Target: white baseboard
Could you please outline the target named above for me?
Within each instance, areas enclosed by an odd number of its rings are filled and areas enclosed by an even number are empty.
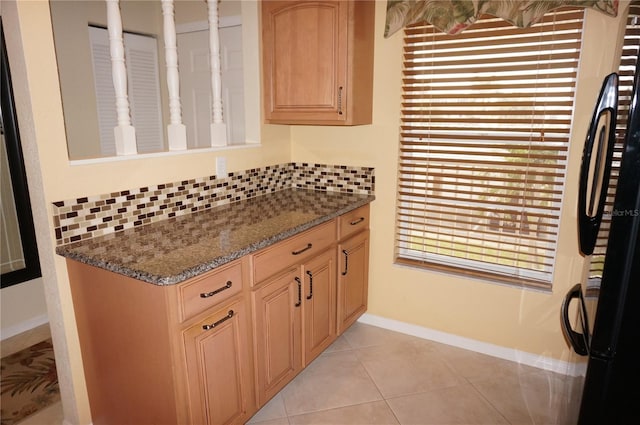
[[[3,340],[7,339],[45,324],[49,322],[48,315],[44,314],[7,327],[6,328],[2,328],[1,332],[0,339]]]
[[[575,376],[582,373],[580,365],[548,357],[537,355],[476,340],[415,325],[366,313],[358,319],[359,322],[414,336],[425,339],[461,348],[499,358],[566,375]]]

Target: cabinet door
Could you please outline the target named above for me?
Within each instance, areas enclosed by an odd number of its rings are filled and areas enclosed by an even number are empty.
[[[331,249],[303,265],[302,270],[304,282],[303,302],[304,320],[304,339],[305,343],[304,362],[306,366],[336,339],[336,327],[335,323],[336,311],[336,287],[335,250]]]
[[[338,283],[337,320],[337,329],[339,335],[361,316],[367,310],[368,290],[369,241],[369,231],[367,230],[358,234],[338,245],[339,265]]]
[[[268,122],[295,120],[317,120],[344,121],[346,117],[342,103],[346,100],[347,68],[347,36],[348,2],[337,1],[262,1],[262,22],[263,34],[265,117]]]
[[[192,423],[207,424],[227,424],[244,423],[253,409],[253,381],[250,367],[251,363],[248,333],[248,319],[244,300],[238,300],[216,311],[183,332],[187,365],[190,406]]]
[[[297,267],[260,285],[252,294],[254,321],[255,352],[257,369],[258,399],[259,405],[263,404],[287,384],[302,368],[301,322],[302,290],[302,283],[298,275]]]

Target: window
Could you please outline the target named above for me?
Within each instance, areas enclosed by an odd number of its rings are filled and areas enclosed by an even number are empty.
[[[599,283],[602,277],[609,233],[619,170],[625,140],[629,109],[632,96],[634,76],[637,61],[640,56],[640,1],[633,1],[630,6],[618,72],[619,76],[619,103],[616,128],[616,142],[614,146],[614,151],[611,171],[611,175],[605,207],[605,211],[598,236],[597,242],[591,260],[589,274],[590,286],[599,287]]]
[[[547,14],[541,22],[527,29],[519,29],[500,19],[484,18],[462,33],[454,36],[440,33],[430,25],[417,25],[405,29],[402,117],[400,142],[395,262],[506,282],[547,288],[551,285],[572,116],[574,93],[580,49],[583,11],[565,10]]]

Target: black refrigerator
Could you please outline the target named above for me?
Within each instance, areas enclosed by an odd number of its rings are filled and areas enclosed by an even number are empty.
[[[586,374],[573,383],[574,411],[567,424],[640,424],[640,107],[638,97],[639,68],[637,63],[626,125],[617,183],[612,183],[615,193],[613,206],[608,212],[604,202],[608,192],[612,158],[616,133],[616,116],[618,112],[618,74],[611,74],[605,79],[593,116],[583,153],[578,208],[580,253],[591,259],[603,218],[610,218],[603,264],[600,275],[575,285],[567,294],[561,307],[561,322],[566,339],[575,352],[586,359]]]

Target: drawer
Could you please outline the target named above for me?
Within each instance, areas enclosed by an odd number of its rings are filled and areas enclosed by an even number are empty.
[[[362,230],[369,228],[369,209],[370,211],[369,203],[363,206],[342,215],[338,219],[338,239],[341,240]]]
[[[335,243],[336,225],[335,220],[322,224],[302,233],[275,244],[253,255],[253,269],[254,277],[252,281],[253,284],[260,282],[278,272],[311,256],[318,254]]]
[[[213,271],[192,279],[180,285],[179,292],[179,301],[182,321],[186,320],[220,302],[225,300],[242,291],[242,269],[240,261],[222,267]]]

